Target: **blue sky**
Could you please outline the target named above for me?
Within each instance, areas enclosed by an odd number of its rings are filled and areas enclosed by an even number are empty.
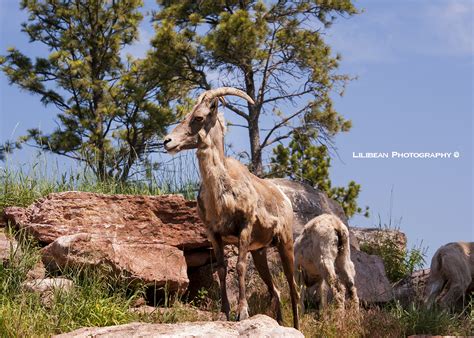
[[[379,216],[384,224],[391,218],[408,235],[410,247],[423,241],[430,257],[439,246],[447,242],[461,240],[474,241],[473,218],[473,126],[474,2],[466,0],[424,1],[366,1],[354,2],[364,13],[350,18],[339,18],[327,34],[327,40],[335,52],[340,52],[343,57],[341,72],[359,77],[349,84],[344,97],[335,97],[335,104],[338,111],[353,122],[353,130],[335,139],[339,155],[334,157],[331,175],[334,185],[342,185],[353,179],[363,186],[359,201],[361,206],[370,205],[372,216],[368,219],[356,215],[351,221],[352,225],[371,226],[379,223]],[[54,128],[55,109],[43,107],[37,98],[8,85],[6,78],[0,73],[0,141],[24,135],[26,128],[39,127],[47,131]],[[27,16],[18,9],[17,1],[0,0],[0,54],[4,53],[7,47],[14,46],[29,55],[45,52],[40,46],[29,44],[27,38],[20,31],[20,24]],[[353,152],[393,152],[460,152],[460,158],[442,159],[353,159]],[[141,40],[126,51],[136,56],[144,55],[153,34],[151,24],[145,20],[141,26]],[[232,128],[226,138],[237,150],[248,149],[248,141],[238,129]],[[21,164],[35,161],[32,149],[25,149],[12,155],[11,162]],[[58,162],[61,168],[68,165],[63,158],[47,157],[48,161]],[[154,7],[153,1],[147,1],[147,5]],[[236,118],[227,113],[229,120]]]

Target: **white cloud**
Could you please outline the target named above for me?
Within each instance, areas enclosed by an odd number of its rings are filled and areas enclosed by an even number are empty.
[[[415,54],[433,56],[474,56],[474,35],[473,31],[474,13],[474,1],[452,0],[449,1],[417,2],[400,2],[381,5],[381,3],[371,2],[361,6],[366,9],[363,13],[351,18],[338,20],[328,32],[328,41],[335,52],[341,52],[346,63],[388,63],[405,56],[410,56]]]

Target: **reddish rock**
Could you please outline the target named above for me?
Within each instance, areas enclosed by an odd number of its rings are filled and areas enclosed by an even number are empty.
[[[200,248],[208,248],[210,244],[207,239],[204,228],[196,212],[196,201],[187,201],[179,195],[146,196],[124,195],[108,195],[80,192],[64,192],[51,194],[37,201],[27,208],[10,207],[5,209],[5,218],[32,235],[41,243],[49,245],[42,250],[43,261],[49,268],[71,266],[84,266],[107,265],[113,272],[131,280],[136,280],[159,287],[166,285],[170,291],[184,291],[188,284],[184,249],[190,256],[188,260],[190,264],[206,264],[207,258],[202,254],[197,254],[193,251]]]
[[[62,236],[80,233],[98,234],[102,237],[107,237],[130,242],[146,240],[147,244],[164,244],[174,246],[181,249],[191,249],[209,246],[205,231],[197,214],[195,201],[188,201],[179,195],[142,196],[134,195],[109,195],[81,192],[53,193],[37,201],[27,208],[10,207],[5,209],[4,216],[20,227],[25,229],[39,241],[48,244]]]
[[[168,291],[177,291],[182,292],[187,289],[188,282],[185,259],[182,251],[172,246],[161,244],[151,244],[140,242],[127,242],[110,238],[105,238],[95,234],[80,233],[61,237],[42,249],[43,263],[50,269],[63,269],[68,266],[92,267],[99,266],[107,266],[115,274],[127,280],[140,282],[158,287],[168,287]]]

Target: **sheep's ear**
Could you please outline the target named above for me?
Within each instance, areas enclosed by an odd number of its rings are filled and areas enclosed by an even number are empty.
[[[212,100],[210,106],[210,110],[211,114],[216,114],[218,110],[218,107],[219,99],[217,98],[213,99]]]

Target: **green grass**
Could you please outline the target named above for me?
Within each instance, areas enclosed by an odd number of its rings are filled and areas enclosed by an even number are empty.
[[[54,174],[55,170],[49,170],[49,168],[37,163],[26,169],[27,170],[17,167],[0,167],[0,215],[6,206],[28,206],[37,199],[45,196],[53,192],[73,191],[79,191],[110,194],[155,195],[174,193],[183,194],[186,199],[194,199],[198,188],[198,183],[193,175],[188,171],[182,175],[172,174],[161,175],[159,179],[154,177],[126,182],[114,181],[100,182],[87,170],[74,172],[70,172],[65,174]]]

